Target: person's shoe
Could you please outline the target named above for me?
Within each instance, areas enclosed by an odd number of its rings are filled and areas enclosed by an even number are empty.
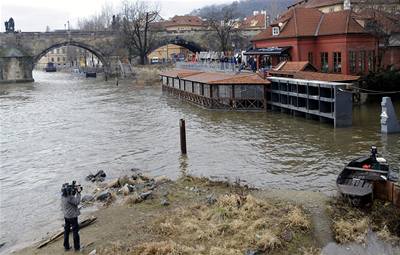
[[[67,252],[71,250],[71,248],[64,248],[64,251]]]

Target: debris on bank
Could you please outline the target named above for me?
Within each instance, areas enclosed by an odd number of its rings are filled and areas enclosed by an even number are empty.
[[[395,245],[400,245],[400,209],[389,202],[385,202],[380,200],[374,200],[371,206],[365,207],[353,207],[344,200],[340,199],[330,201],[328,211],[332,219],[332,229],[334,233],[335,240],[340,244],[344,244],[352,242],[360,243],[364,243],[366,242],[369,231],[375,232],[380,239]]]
[[[109,205],[115,201],[120,197],[122,197],[125,204],[132,204],[139,203],[145,200],[152,198],[152,192],[160,185],[171,180],[164,176],[152,178],[141,173],[135,168],[132,169],[132,174],[113,179],[107,182],[103,182],[106,176],[105,172],[101,170],[94,175],[87,176],[86,181],[96,182],[97,186],[92,194],[83,195],[82,202],[85,203],[92,203],[95,201],[103,203],[105,205]],[[165,201],[164,204],[168,204]]]
[[[171,184],[172,193],[148,191],[144,192],[132,191],[127,195],[116,192],[125,196],[125,204],[132,206],[150,197],[156,197],[161,199],[161,206],[168,206],[172,200],[172,206],[168,210],[154,218],[148,225],[146,231],[150,231],[152,238],[146,242],[123,244],[117,243],[110,247],[97,249],[97,254],[179,254],[266,254],[315,254],[318,249],[313,247],[312,228],[310,217],[301,207],[283,201],[267,201],[258,199],[251,195],[252,190],[220,182],[214,182],[204,178],[185,177]],[[136,184],[115,181],[110,183],[118,183],[118,187],[129,185],[142,185],[150,187],[154,184],[157,188],[162,178],[143,178],[139,175],[135,178],[129,178],[130,182],[135,180]],[[291,253],[280,253],[283,251],[294,251]]]

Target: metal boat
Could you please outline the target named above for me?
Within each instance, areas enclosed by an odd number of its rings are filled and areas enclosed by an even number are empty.
[[[346,165],[339,175],[336,182],[339,193],[343,196],[349,199],[352,204],[358,206],[372,201],[376,195],[376,189],[373,187],[380,185],[384,185],[388,182],[396,182],[398,179],[398,172],[390,168],[388,163],[383,157],[379,157],[376,146],[372,146],[370,155],[352,160],[351,162]]]

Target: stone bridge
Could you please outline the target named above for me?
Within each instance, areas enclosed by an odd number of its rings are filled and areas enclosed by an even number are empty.
[[[0,33],[0,82],[26,82],[33,81],[32,72],[33,68],[40,58],[53,49],[63,46],[70,45],[79,47],[87,50],[96,55],[103,64],[104,70],[106,77],[113,75],[118,71],[119,64],[118,63],[119,59],[127,57],[127,53],[121,42],[118,33],[110,31],[89,32],[81,31],[61,31],[59,32],[34,32],[12,33]],[[154,47],[154,49],[170,43],[185,47],[194,52],[215,48],[211,43],[216,40],[210,40],[210,34],[213,34],[208,30],[203,31],[188,31],[179,33],[162,31],[157,32],[157,43]],[[260,31],[242,31],[242,36],[248,39]]]

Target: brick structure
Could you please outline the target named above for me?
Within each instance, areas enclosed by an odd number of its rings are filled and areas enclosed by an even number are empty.
[[[162,22],[162,26],[167,30],[165,31],[184,31],[203,30],[207,28],[207,27],[204,22],[201,18],[197,16],[192,16],[187,15],[183,16],[175,16],[169,20],[167,21]]]
[[[254,49],[252,53],[256,58],[258,67],[263,67],[263,63],[267,63],[273,66],[284,60],[299,61],[308,61],[320,71],[324,72],[344,74],[365,74],[369,71],[375,70],[378,50],[378,40],[366,32],[362,26],[353,18],[351,10],[347,10],[328,13],[323,13],[317,9],[309,8],[291,8],[265,30],[257,35],[252,40]],[[274,51],[271,49],[279,49]]]

